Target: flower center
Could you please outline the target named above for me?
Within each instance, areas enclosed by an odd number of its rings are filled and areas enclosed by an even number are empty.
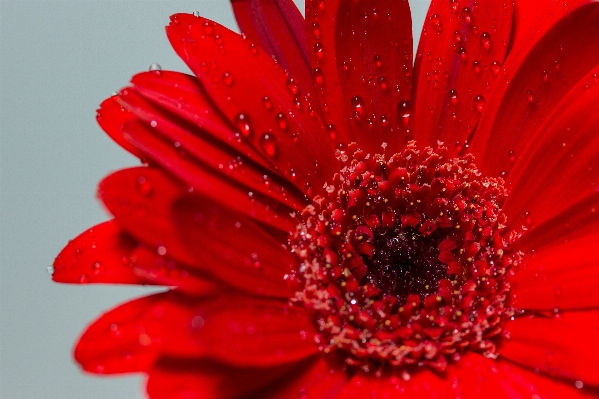
[[[294,301],[312,311],[320,334],[318,341],[319,349],[326,353],[337,351],[344,353],[346,364],[368,371],[392,367],[401,369],[405,373],[422,365],[441,370],[467,350],[477,350],[488,356],[496,356],[495,338],[501,334],[503,322],[515,314],[508,297],[510,269],[519,262],[521,255],[510,251],[509,246],[516,234],[505,229],[506,219],[500,208],[508,194],[501,178],[485,178],[478,172],[471,156],[448,158],[445,147],[419,149],[411,141],[402,152],[391,156],[365,154],[354,145],[348,146],[347,151],[338,153],[341,169],[326,187],[327,197],[317,197],[299,215],[300,223],[289,241],[291,249],[301,261],[301,266],[287,276],[297,289]]]

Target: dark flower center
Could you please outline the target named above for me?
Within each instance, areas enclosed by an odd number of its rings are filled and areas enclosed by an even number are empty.
[[[362,281],[370,283],[383,293],[397,297],[401,303],[405,302],[409,293],[414,293],[424,297],[437,292],[439,280],[448,278],[447,266],[439,260],[439,252],[438,245],[443,239],[442,231],[436,231],[424,238],[416,229],[409,227],[403,228],[395,227],[393,228],[380,228],[373,231],[374,237],[372,243],[376,250],[370,259],[367,255],[361,255],[367,268],[367,274]]]
[[[509,273],[520,260],[520,254],[510,251],[509,246],[517,234],[506,229],[506,218],[500,209],[507,195],[501,178],[484,178],[474,164],[472,156],[449,158],[445,148],[418,150],[412,141],[401,153],[390,156],[365,154],[353,145],[338,154],[341,168],[326,187],[327,197],[318,197],[298,215],[300,222],[290,241],[290,248],[301,261],[301,266],[288,275],[290,283],[297,287],[296,303],[312,311],[320,334],[317,345],[324,352],[342,351],[347,364],[368,371],[392,367],[407,371],[425,365],[442,371],[450,361],[457,361],[464,350],[477,350],[488,356],[496,356],[495,338],[501,334],[503,322],[515,314],[509,302]]]

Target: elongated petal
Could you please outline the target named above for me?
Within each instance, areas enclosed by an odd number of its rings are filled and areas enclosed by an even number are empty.
[[[353,129],[345,108],[338,105],[343,103],[343,97],[337,69],[335,38],[335,23],[330,23],[335,20],[339,8],[340,0],[306,0],[306,27],[312,72],[317,94],[323,109],[325,121],[327,125],[328,138],[337,145],[350,143],[356,140]]]
[[[506,56],[512,24],[512,1],[486,1],[475,3],[468,0],[433,0],[426,18],[416,58],[415,71],[415,106],[411,131],[420,145],[436,145],[438,140],[442,141],[455,153],[459,152],[474,131]]]
[[[139,73],[130,80],[133,86],[128,89],[135,92],[161,109],[165,115],[178,117],[173,120],[182,121],[182,125],[188,129],[190,134],[196,135],[203,140],[218,144],[226,149],[231,149],[263,167],[272,169],[266,161],[244,141],[239,139],[239,128],[228,121],[213,104],[201,86],[196,77],[181,73],[163,70]]]
[[[525,259],[525,267],[517,272],[513,280],[514,285],[512,292],[516,299],[516,306],[521,309],[545,310],[552,311],[556,309],[564,310],[598,308],[599,304],[599,292],[596,288],[599,277],[599,254],[597,247],[599,237],[596,233],[575,240],[557,243],[551,247],[541,249]]]
[[[137,241],[123,230],[115,221],[108,221],[92,227],[75,238],[60,252],[54,263],[54,271],[52,278],[55,282],[70,283],[96,283],[131,284],[146,284],[150,282],[135,274],[130,262],[131,254],[138,245]]]
[[[124,129],[133,140],[137,139],[147,131],[151,131],[155,143],[174,147],[178,150],[180,155],[196,162],[199,167],[219,177],[224,182],[228,182],[232,185],[244,185],[251,191],[260,193],[274,200],[287,205],[295,209],[301,209],[305,206],[303,200],[291,185],[281,179],[275,174],[248,159],[230,148],[198,136],[192,133],[193,126],[187,125],[181,120],[148,102],[129,89],[123,89],[118,97],[120,104],[138,118],[137,122],[143,124],[144,129],[136,129],[137,124],[124,125]],[[160,143],[156,138],[160,138],[165,143]],[[176,169],[172,169],[173,174],[177,174]]]
[[[599,139],[596,133],[596,126],[599,121],[598,105],[599,99],[599,67],[580,81],[562,100],[533,137],[533,141],[527,147],[509,175],[508,180],[512,186],[512,191],[503,208],[508,216],[508,222],[516,229],[524,217],[529,219],[528,230],[516,245],[520,249],[528,251],[532,249],[538,250],[542,247],[575,235],[580,236],[593,227],[597,218],[596,207],[599,194],[597,190],[599,178],[595,172],[599,167],[599,159],[596,154],[599,149]]]
[[[310,67],[304,19],[300,12],[292,0],[231,0],[236,19],[242,33],[246,35],[249,40],[259,45],[279,62],[296,80],[303,93],[313,93],[314,89]]]
[[[235,367],[210,360],[161,359],[149,373],[147,392],[151,399],[233,399],[253,394],[289,373],[294,367],[288,366],[269,368],[251,368]]]
[[[555,0],[536,0],[532,1],[528,0],[514,0],[514,13],[512,34],[510,46],[511,48],[519,46],[518,45],[521,38],[530,35],[530,31],[536,28],[539,22],[538,19],[539,15],[542,15],[545,8],[556,2]]]
[[[171,291],[135,300],[114,309],[101,317],[86,330],[76,347],[75,358],[88,371],[102,373],[116,373],[147,370],[157,359],[163,357],[189,359],[199,359],[210,358],[241,367],[268,367],[292,363],[309,357],[317,350],[313,340],[313,329],[309,316],[299,309],[292,308],[281,302],[229,294],[200,300],[188,298]]]
[[[599,338],[599,314],[596,310],[585,312],[565,312],[558,317],[549,318],[531,317],[519,318],[508,323],[505,328],[509,338],[502,345],[500,349],[501,356],[524,366],[573,381],[581,381],[584,385],[599,386],[599,376],[596,372],[596,360],[599,356],[599,346],[596,342]]]
[[[116,96],[112,96],[101,103],[96,115],[96,119],[101,128],[106,132],[108,136],[114,140],[117,144],[130,153],[144,161],[144,154],[140,151],[125,138],[121,128],[123,124],[133,122],[137,118],[124,110],[118,102],[118,98]]]
[[[340,0],[335,23],[335,51],[338,75],[343,95],[343,107],[350,118],[353,130],[360,148],[366,151],[379,153],[383,151],[380,146],[383,142],[389,143],[390,154],[404,147],[406,136],[406,126],[397,112],[398,105],[410,100],[411,94],[413,49],[412,38],[411,13],[407,0],[384,0],[368,1]]]
[[[175,50],[195,73],[210,96],[230,121],[244,124],[247,128],[242,136],[275,167],[299,188],[309,194],[323,191],[324,182],[331,177],[338,164],[330,146],[321,144],[325,133],[325,127],[316,114],[308,110],[309,106],[295,81],[286,75],[280,66],[276,64],[268,54],[230,30],[209,20],[184,14],[172,16],[172,22],[167,28],[168,36]]]
[[[590,71],[599,63],[599,52],[587,50],[599,47],[599,4],[594,2],[580,6],[565,7],[560,3],[545,11],[550,13],[542,24],[534,31],[534,35],[522,40],[522,46],[514,49],[500,74],[500,79],[487,102],[470,150],[478,157],[480,169],[486,174],[497,175],[509,171],[515,159],[523,155],[524,150],[543,121],[553,110],[561,98],[565,95]]]
[[[232,286],[261,295],[272,295],[290,299],[294,292],[285,281],[285,275],[295,268],[298,260],[276,240],[261,228],[242,215],[228,210],[218,203],[199,196],[189,195],[176,202],[173,206],[174,219],[178,229],[177,239],[184,243],[202,268]]]

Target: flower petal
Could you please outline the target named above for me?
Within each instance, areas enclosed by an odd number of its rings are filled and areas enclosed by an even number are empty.
[[[331,146],[321,144],[326,131],[324,126],[315,113],[308,110],[309,106],[294,80],[286,75],[267,53],[245,40],[239,35],[209,20],[185,14],[176,14],[167,28],[169,39],[175,50],[198,77],[206,91],[230,121],[240,123],[248,127],[241,136],[246,140],[286,177],[299,188],[309,194],[323,191],[323,186],[338,167]]]
[[[313,338],[313,327],[310,318],[302,309],[291,307],[282,302],[226,293],[217,297],[197,299],[182,296],[176,292],[171,291],[132,301],[114,309],[101,317],[85,331],[76,347],[75,358],[88,371],[99,373],[117,373],[148,370],[158,358],[204,359],[210,358],[240,367],[267,367],[293,363],[309,357],[317,351]]]
[[[150,282],[135,274],[130,264],[130,255],[138,245],[137,241],[123,230],[115,221],[108,221],[95,226],[82,233],[70,242],[60,253],[54,262],[54,271],[52,278],[55,282],[70,283],[96,283],[129,284],[146,284]]]
[[[231,0],[236,19],[242,33],[246,35],[249,40],[259,45],[279,62],[294,78],[303,93],[314,93],[314,88],[312,81],[304,18],[293,1],[289,0]]]
[[[553,3],[558,2],[555,0],[536,0],[532,1],[528,0],[514,0],[514,11],[512,35],[510,42],[510,48],[518,47],[520,39],[531,34],[530,31],[539,25],[538,17],[545,14],[542,12]]]
[[[411,17],[410,7],[407,0],[389,1],[385,0],[356,1],[352,0],[340,0],[335,23],[335,52],[338,74],[343,96],[343,108],[352,120],[351,124],[360,148],[367,152],[382,153],[380,146],[383,141],[390,144],[390,153],[400,150],[405,143],[407,127],[397,112],[398,105],[411,99],[413,49]]]
[[[299,261],[265,230],[241,215],[227,209],[218,203],[196,195],[188,195],[175,203],[173,207],[174,220],[179,229],[177,239],[187,245],[188,250],[196,260],[195,264],[232,286],[257,294],[290,298],[294,292],[285,281],[285,275],[291,271]]]
[[[596,126],[599,121],[599,67],[593,70],[570,91],[555,108],[538,130],[508,176],[508,182],[512,185],[511,193],[503,207],[512,228],[517,228],[523,221],[523,217],[528,220],[526,234],[514,245],[519,249],[527,251],[540,249],[557,241],[561,241],[566,237],[580,236],[593,227],[597,218],[596,209],[599,193],[597,189],[599,179],[595,172],[599,167],[599,159],[596,154],[599,149],[599,138],[596,133]]]
[[[263,158],[244,141],[239,139],[239,132],[234,131],[238,129],[222,115],[207,96],[196,77],[172,71],[152,71],[137,74],[131,80],[132,86],[129,90],[133,91],[160,108],[168,115],[179,117],[172,119],[184,121],[183,125],[193,134],[206,141],[216,143],[223,147],[232,149],[263,167],[275,171]]]
[[[599,376],[596,371],[596,363],[599,356],[599,346],[597,342],[599,338],[599,314],[597,310],[584,312],[564,312],[557,317],[546,318],[536,317],[526,317],[518,318],[506,324],[505,331],[509,338],[503,342],[500,348],[500,355],[519,364],[544,373],[574,381],[581,381],[584,385],[599,386]]]
[[[343,94],[340,85],[336,62],[335,45],[335,24],[330,22],[336,18],[340,0],[306,0],[306,24],[308,43],[312,68],[312,72],[317,94],[323,109],[329,137],[333,142],[347,144],[356,141],[354,133],[344,107],[338,105],[343,103]]]
[[[415,69],[415,106],[411,130],[420,145],[436,146],[438,140],[443,141],[453,153],[457,153],[462,149],[474,130],[506,56],[512,24],[513,5],[511,1],[488,1],[475,4],[467,0],[433,0],[426,17],[416,58]]]
[[[232,184],[245,185],[249,191],[257,192],[295,209],[301,209],[305,206],[303,196],[291,185],[266,169],[227,147],[191,133],[194,126],[186,125],[183,121],[148,102],[138,95],[132,89],[126,88],[117,97],[120,104],[138,118],[137,122],[143,125],[144,129],[136,129],[137,123],[131,123],[123,127],[128,134],[130,142],[134,142],[144,136],[145,131],[152,132],[151,136],[157,147],[162,146],[174,146],[180,155],[197,163],[199,168],[205,169],[210,173],[218,176],[223,181]],[[169,161],[165,159],[164,166],[168,170]],[[176,169],[170,170],[176,175]],[[157,140],[162,139],[163,143]]]
[[[599,308],[599,292],[596,288],[599,280],[599,253],[596,246],[599,241],[599,235],[595,233],[575,240],[557,243],[553,246],[536,251],[533,255],[525,258],[525,266],[522,270],[518,270],[512,280],[513,286],[511,293],[516,297],[515,306],[520,309],[543,310],[553,311],[555,309],[565,310]]]
[[[221,292],[228,288],[220,282],[214,280],[213,276],[208,276],[206,272],[203,272],[196,267],[186,265],[171,258],[163,255],[158,254],[155,248],[151,249],[145,246],[141,245],[131,254],[131,265],[135,274],[136,275],[154,284],[173,287],[177,287],[177,290],[191,296],[205,296]]]
[[[147,387],[147,393],[151,399],[234,399],[254,394],[289,373],[293,368],[287,365],[270,368],[251,368],[235,367],[210,360],[161,359],[150,371]]]
[[[125,139],[121,128],[123,124],[134,121],[136,118],[128,112],[124,112],[116,96],[112,96],[101,103],[96,115],[96,120],[105,133],[124,149],[133,155],[143,160],[145,155]]]
[[[510,169],[514,160],[520,156],[545,118],[551,113],[558,102],[565,95],[590,71],[599,63],[599,52],[587,50],[599,47],[599,4],[595,2],[581,6],[577,4],[565,8],[561,2],[544,11],[549,12],[542,25],[535,27],[534,34],[521,40],[521,47],[515,48],[506,62],[499,81],[489,97],[470,149],[480,160],[479,169],[488,175],[498,175]]]

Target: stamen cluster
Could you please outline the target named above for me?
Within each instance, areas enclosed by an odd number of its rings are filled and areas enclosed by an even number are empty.
[[[443,371],[450,360],[455,362],[466,349],[473,349],[493,358],[498,353],[493,339],[502,332],[502,322],[515,314],[508,301],[510,268],[518,263],[521,255],[508,251],[515,234],[506,230],[506,218],[500,208],[508,194],[502,179],[481,177],[471,155],[449,158],[445,147],[418,149],[413,141],[402,152],[391,156],[366,154],[353,145],[338,153],[341,169],[326,188],[328,196],[317,198],[299,214],[301,221],[290,241],[291,249],[301,261],[301,267],[287,276],[297,289],[295,301],[313,311],[320,334],[318,346],[324,352],[343,351],[346,364],[368,371],[399,368],[406,373],[417,366],[428,366]]]

